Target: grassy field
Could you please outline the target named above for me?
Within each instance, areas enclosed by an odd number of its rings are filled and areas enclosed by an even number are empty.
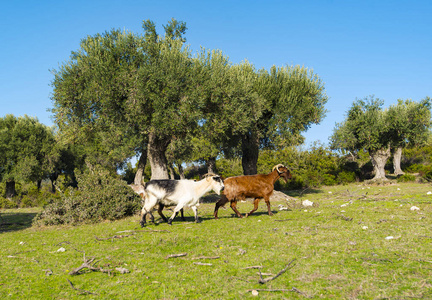
[[[261,203],[257,213],[242,219],[235,218],[230,208],[219,211],[220,220],[213,219],[214,203],[203,203],[198,210],[203,223],[193,224],[193,212],[186,208],[187,223],[176,218],[172,226],[163,223],[140,228],[138,216],[114,222],[78,226],[32,227],[31,221],[38,209],[0,210],[0,298],[23,299],[239,299],[247,298],[286,299],[322,298],[347,299],[393,299],[432,298],[432,220],[431,216],[432,186],[428,184],[402,183],[382,186],[370,186],[357,184],[286,193],[296,198],[288,201],[281,199],[272,201],[273,217],[266,215],[265,203]],[[244,214],[252,208],[252,202],[239,203],[239,210]],[[313,207],[301,207],[300,202],[307,199],[315,203]],[[86,261],[90,261],[89,268],[78,269]],[[285,206],[290,210],[279,210],[279,205]],[[284,269],[278,278],[272,278]],[[184,256],[169,257],[178,253]],[[414,205],[420,210],[410,210]]]

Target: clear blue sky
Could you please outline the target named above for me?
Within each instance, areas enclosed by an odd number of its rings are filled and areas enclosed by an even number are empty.
[[[126,1],[97,0],[75,1],[2,1],[0,7],[0,118],[7,114],[36,116],[43,124],[51,126],[53,122],[49,110],[52,106],[50,84],[53,78],[50,71],[69,59],[71,52],[79,49],[80,39],[115,28],[125,29],[137,33],[142,33],[142,20],[151,19],[156,23],[159,32],[163,33],[163,27],[172,17],[187,23],[186,39],[193,52],[199,51],[200,46],[210,49],[221,49],[234,64],[246,59],[255,65],[257,69],[288,65],[300,65],[313,69],[324,82],[329,100],[326,106],[328,113],[320,125],[314,126],[305,134],[308,143],[319,140],[326,144],[335,124],[344,120],[346,112],[355,99],[373,95],[384,100],[386,108],[400,98],[418,100],[432,95],[432,0],[391,1],[383,0],[339,1],[335,0],[233,1],[177,1]]]

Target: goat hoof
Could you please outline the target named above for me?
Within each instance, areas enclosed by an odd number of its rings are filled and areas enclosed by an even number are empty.
[[[145,223],[144,222],[140,222],[140,224],[141,228],[145,227]]]
[[[201,223],[202,221],[198,219],[194,222],[197,223]]]

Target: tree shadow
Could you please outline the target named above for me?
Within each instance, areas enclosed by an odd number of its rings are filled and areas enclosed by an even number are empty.
[[[0,212],[0,233],[6,232],[23,230],[32,226],[32,222],[37,214],[36,212],[27,212],[29,213],[21,212],[9,212]]]
[[[322,193],[323,191],[319,189],[313,188],[305,188],[307,189],[295,190],[288,190],[280,191],[287,195],[291,197],[301,197],[306,195]]]

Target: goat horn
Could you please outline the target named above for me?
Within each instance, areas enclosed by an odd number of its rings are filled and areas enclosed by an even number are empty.
[[[279,168],[282,167],[286,167],[282,164],[277,164],[279,165],[274,166],[272,170],[273,171],[276,169],[279,173]]]
[[[207,173],[201,176],[204,178],[210,177],[214,176],[218,176],[216,174],[212,173]]]

